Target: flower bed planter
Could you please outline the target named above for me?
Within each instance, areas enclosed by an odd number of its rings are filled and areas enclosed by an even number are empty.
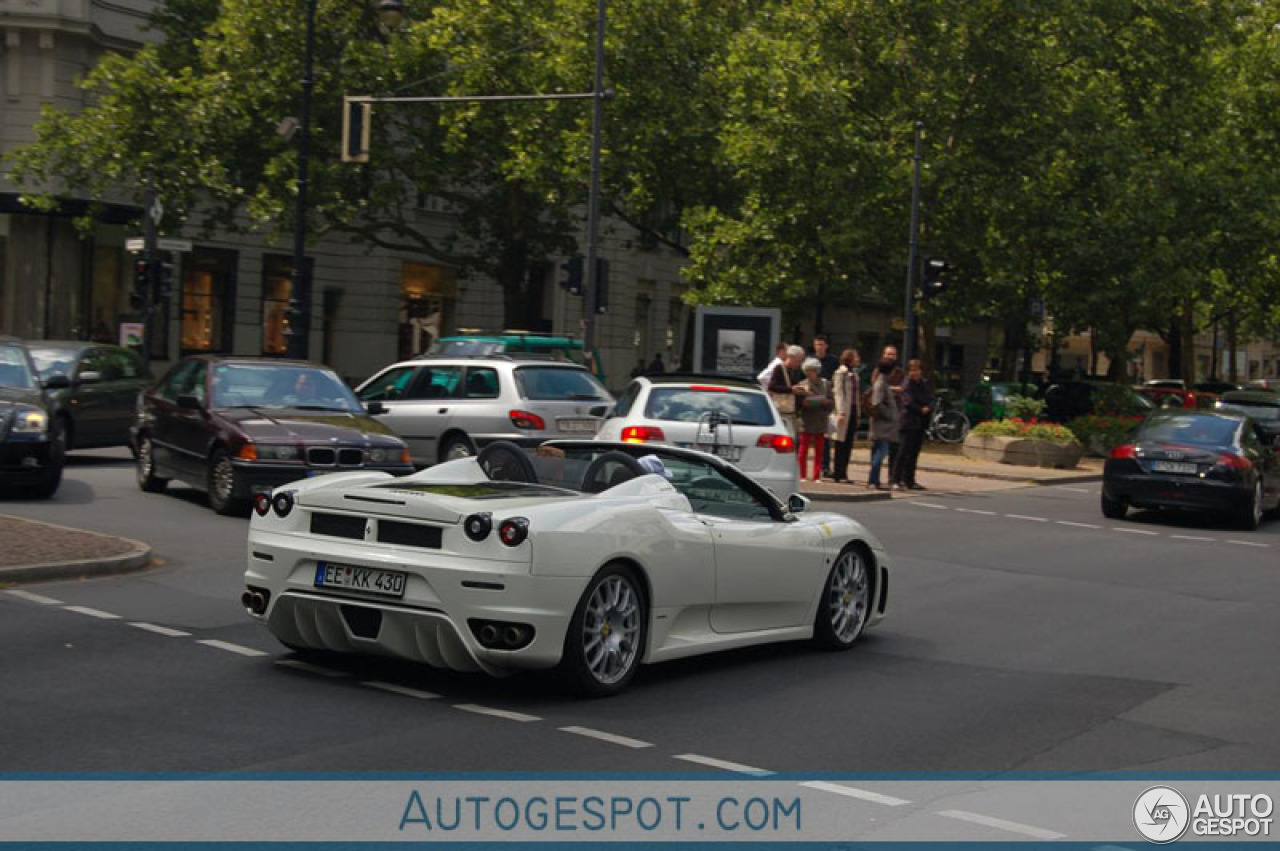
[[[963,443],[963,453],[965,457],[1014,465],[1068,469],[1076,467],[1083,453],[1083,447],[1078,444],[1060,444],[1047,441],[1019,437],[979,435],[969,434]]]

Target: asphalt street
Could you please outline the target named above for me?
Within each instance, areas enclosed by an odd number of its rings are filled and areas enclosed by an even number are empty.
[[[247,520],[215,516],[196,493],[179,486],[164,495],[141,494],[124,451],[74,455],[58,499],[45,503],[0,499],[0,512],[148,541],[164,563],[141,573],[72,582],[33,584],[0,592],[0,668],[6,699],[0,702],[0,770],[457,770],[496,769],[777,771],[1068,770],[1120,769],[1269,770],[1280,764],[1280,732],[1272,719],[1280,698],[1274,651],[1280,640],[1280,519],[1248,534],[1211,521],[1136,514],[1121,523],[1101,518],[1096,484],[1021,488],[957,495],[934,493],[890,502],[814,504],[858,518],[884,541],[894,557],[890,617],[851,652],[834,654],[797,642],[645,668],[629,692],[603,702],[568,698],[544,675],[495,680],[385,661],[297,658],[246,617],[239,603]]]

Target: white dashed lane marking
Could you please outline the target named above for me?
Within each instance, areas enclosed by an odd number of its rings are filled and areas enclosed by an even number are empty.
[[[695,754],[680,754],[674,756],[675,759],[707,766],[737,773],[765,776],[773,774],[775,772],[746,765]]]
[[[1005,831],[1044,840],[1062,839],[1066,835],[1057,832],[1015,822],[983,815],[963,810],[947,810],[939,811],[939,815]]]
[[[631,748],[636,749],[654,747],[652,743],[632,738],[579,726],[559,727],[561,731]]]
[[[346,672],[321,666],[295,659],[282,659],[274,661],[277,666],[286,667],[301,671],[326,677],[337,678],[349,676]]]
[[[1179,535],[1175,534],[1169,536],[1173,539],[1207,542],[1214,542],[1217,540],[1211,537],[1191,535]]]
[[[1048,522],[1048,518],[1042,517],[1017,514],[1007,514],[1003,516],[1011,519],[1015,519],[1038,522]]]
[[[398,684],[379,681],[365,681],[361,684],[367,687],[422,700],[429,700],[438,699],[440,695],[433,693],[404,686]]]
[[[21,590],[8,590],[7,593],[13,596],[27,601],[44,605],[63,605],[62,601],[53,598],[30,592]]]
[[[1226,543],[1231,544],[1262,548],[1267,548],[1271,545],[1265,543],[1232,539],[1228,539]]]
[[[977,509],[963,508],[955,508],[957,512],[988,516],[996,516],[999,514],[994,511]]]
[[[918,500],[914,500],[910,504],[920,507],[934,509],[949,510],[949,506],[942,505],[934,503],[923,502]]]
[[[190,637],[191,633],[166,627],[144,622],[130,622],[128,625],[132,627],[153,633],[169,637]]]
[[[1061,485],[1056,487],[1057,489],[1071,492],[1088,494],[1095,492],[1091,490],[1084,488]]]
[[[1113,531],[1122,533],[1143,535],[1150,536],[1156,536],[1160,533],[1153,531],[1134,529],[1111,527]]]
[[[538,716],[512,711],[493,708],[472,704],[455,704],[454,708],[468,712],[520,722],[534,722],[543,720]]]
[[[214,639],[206,639],[195,642],[203,645],[245,656],[254,657],[265,656],[270,655],[264,651]]]
[[[64,606],[63,610],[106,620],[119,620],[120,616],[97,609],[81,606]]]
[[[890,806],[900,806],[910,804],[910,800],[904,799],[850,786],[822,781],[810,781],[799,783],[800,786],[826,792]]]
[[[1071,521],[1057,520],[1056,524],[1080,528],[1099,529],[1103,527],[1098,524],[1087,523]]]

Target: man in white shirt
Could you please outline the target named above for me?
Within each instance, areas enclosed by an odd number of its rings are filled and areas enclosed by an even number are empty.
[[[757,380],[767,392],[768,386],[770,379],[778,365],[784,361],[789,344],[784,341],[780,341],[775,348],[775,357],[757,376]]]

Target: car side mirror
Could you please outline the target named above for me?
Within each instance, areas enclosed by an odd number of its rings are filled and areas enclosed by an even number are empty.
[[[190,410],[197,410],[201,407],[199,399],[195,396],[190,394],[182,394],[177,396],[176,401],[179,408]]]
[[[102,376],[100,372],[96,371],[83,371],[77,377],[77,381],[82,384],[86,384],[95,383],[101,380]]]
[[[42,382],[45,389],[54,390],[70,387],[71,383],[69,379],[65,374],[59,373],[51,374],[47,379]]]
[[[385,413],[387,410],[386,406],[380,401],[373,401],[366,403],[365,408],[368,414],[373,415],[377,415]]]
[[[790,513],[795,514],[799,514],[805,512],[808,508],[810,504],[810,499],[798,493],[792,493],[787,499],[787,508]]]

